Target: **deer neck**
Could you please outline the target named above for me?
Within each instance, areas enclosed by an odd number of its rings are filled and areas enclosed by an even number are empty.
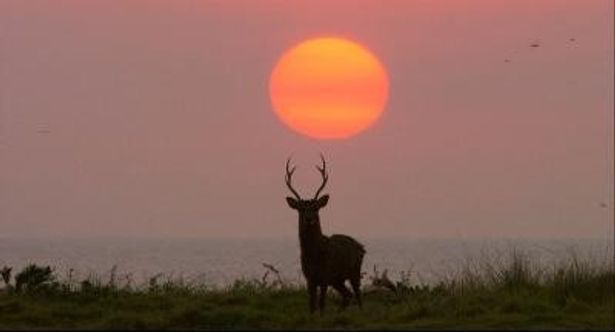
[[[302,255],[309,258],[317,258],[321,250],[323,236],[319,220],[317,220],[315,224],[311,226],[303,228],[300,228],[299,236]]]

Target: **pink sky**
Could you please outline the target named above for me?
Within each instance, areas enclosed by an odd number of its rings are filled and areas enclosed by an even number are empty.
[[[323,232],[370,236],[448,237],[597,237],[613,236],[613,0],[340,1],[40,1],[0,0],[0,236],[84,236],[107,235],[181,236],[297,236],[297,217],[283,199],[289,194],[283,182],[285,158],[292,153],[298,167],[295,177],[300,192],[311,195],[320,182],[314,167],[322,150],[329,160],[331,201],[321,212]],[[271,109],[267,87],[270,72],[283,50],[307,38],[325,35],[347,36],[369,48],[386,65],[391,79],[389,101],[381,121],[363,133],[345,141],[317,141],[298,135],[284,126]]]

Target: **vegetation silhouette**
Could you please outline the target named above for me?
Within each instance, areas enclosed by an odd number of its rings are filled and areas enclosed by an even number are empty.
[[[356,329],[525,329],[613,329],[615,320],[614,299],[615,272],[611,248],[608,257],[590,260],[574,256],[551,265],[538,265],[534,257],[517,250],[494,259],[482,258],[474,263],[469,260],[456,271],[427,285],[410,278],[411,273],[402,273],[399,278],[390,277],[374,268],[371,284],[363,285],[365,300],[363,311],[353,308],[328,315],[313,315],[305,311],[305,286],[288,282],[271,269],[279,270],[269,263],[264,278],[239,279],[225,286],[213,286],[196,279],[192,280],[158,274],[138,285],[114,267],[105,277],[90,274],[85,279],[71,276],[60,278],[50,266],[25,267],[18,275],[25,271],[52,271],[50,276],[36,287],[25,287],[18,293],[13,286],[0,289],[0,330],[37,329],[293,329],[347,328]]]
[[[48,285],[54,282],[54,277],[50,266],[44,267],[40,267],[34,264],[30,264],[15,276],[15,290],[18,292],[32,292],[44,288]]]

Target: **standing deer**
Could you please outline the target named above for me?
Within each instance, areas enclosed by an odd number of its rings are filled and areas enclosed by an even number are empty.
[[[303,200],[291,184],[292,176],[296,168],[289,169],[290,157],[287,161],[285,183],[295,197],[286,197],[287,202],[290,207],[299,213],[299,235],[301,255],[301,267],[307,282],[310,313],[314,312],[316,308],[317,294],[317,288],[320,288],[320,296],[318,300],[321,315],[324,311],[327,288],[331,286],[339,292],[342,298],[341,309],[345,308],[352,297],[352,292],[346,287],[345,282],[349,280],[359,307],[362,307],[360,286],[362,261],[365,253],[364,246],[350,236],[338,234],[327,236],[322,234],[319,215],[319,210],[325,206],[329,199],[329,195],[318,197],[328,181],[325,160],[321,153],[322,167],[316,167],[322,178],[322,182],[313,199]]]

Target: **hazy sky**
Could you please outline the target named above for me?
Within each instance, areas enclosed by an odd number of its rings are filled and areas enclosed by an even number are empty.
[[[0,236],[92,236],[96,235],[193,236],[297,236],[297,216],[283,200],[289,193],[283,182],[285,160],[291,153],[298,166],[294,182],[301,193],[312,196],[320,180],[314,167],[322,150],[330,162],[329,205],[320,212],[324,232],[364,236],[459,237],[591,237],[613,235],[613,0],[340,1],[61,1],[0,0]],[[318,141],[294,133],[275,117],[268,95],[268,79],[275,62],[286,49],[312,36],[345,36],[369,48],[387,68],[390,79],[390,98],[380,122],[349,140]]]

